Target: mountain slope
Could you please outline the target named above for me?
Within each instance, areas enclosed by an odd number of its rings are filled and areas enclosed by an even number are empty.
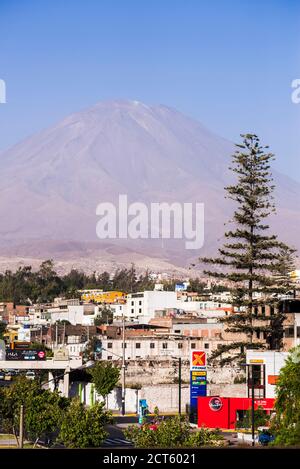
[[[62,256],[70,241],[93,246],[92,252],[105,250],[105,241],[98,241],[96,235],[96,207],[101,202],[117,202],[118,194],[127,194],[130,202],[140,201],[147,202],[205,202],[205,245],[202,252],[212,252],[224,230],[224,221],[230,217],[232,205],[224,199],[224,187],[233,178],[228,170],[233,144],[213,134],[196,121],[166,106],[149,106],[136,101],[111,101],[100,103],[89,109],[71,115],[56,125],[35,135],[0,154],[1,179],[0,184],[0,214],[2,222],[0,228],[0,253],[13,252],[13,246],[22,246],[26,255],[27,246],[43,246],[48,240],[60,246],[57,255]],[[278,215],[272,222],[286,240],[300,248],[298,236],[300,213],[300,185],[284,176],[275,173],[277,187]],[[183,264],[196,255],[195,251],[186,251],[179,240],[107,240],[108,245],[114,244],[125,250],[129,248],[139,253],[148,254]]]

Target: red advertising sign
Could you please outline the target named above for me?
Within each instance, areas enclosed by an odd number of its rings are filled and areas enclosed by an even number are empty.
[[[205,367],[206,365],[206,353],[203,351],[192,351],[192,361],[191,365],[193,368],[196,367]]]

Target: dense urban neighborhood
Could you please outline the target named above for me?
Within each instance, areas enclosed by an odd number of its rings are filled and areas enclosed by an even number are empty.
[[[6,272],[1,279],[2,297],[12,292],[24,301],[19,305],[14,300],[0,302],[1,347],[0,354],[0,392],[14,390],[14,396],[29,390],[34,393],[42,388],[46,398],[52,400],[51,391],[56,406],[67,406],[65,399],[71,399],[72,418],[75,427],[75,413],[100,411],[102,424],[109,425],[113,418],[127,417],[131,421],[153,422],[155,411],[167,416],[166,425],[176,424],[171,419],[186,415],[194,427],[211,429],[212,435],[199,434],[195,444],[201,444],[201,438],[220,444],[223,440],[214,433],[219,428],[234,432],[252,425],[249,414],[254,396],[258,422],[265,426],[267,416],[274,414],[275,390],[279,375],[291,350],[300,345],[300,322],[299,271],[291,272],[290,279],[293,290],[268,303],[262,294],[255,294],[254,319],[263,316],[269,325],[278,314],[283,314],[281,348],[273,350],[268,346],[268,335],[263,332],[254,336],[253,343],[260,345],[246,351],[241,361],[232,362],[237,355],[237,347],[231,350],[229,346],[245,338],[244,334],[229,331],[225,321],[235,315],[232,293],[224,284],[206,279],[173,279],[147,272],[138,278],[134,266],[110,275],[106,272],[91,279],[74,269],[62,279],[57,276],[53,262],[48,260],[42,263],[38,272],[32,272],[30,267],[20,268],[16,273]],[[92,442],[89,438],[80,442],[68,435],[62,440],[66,446],[87,445],[128,445],[133,434],[130,425],[122,424],[115,439],[103,430]],[[17,414],[11,416],[11,426],[4,407],[0,407],[1,427],[15,428],[16,438],[20,431],[13,424],[15,418],[20,423],[19,411],[20,397],[16,397]],[[54,428],[34,429],[34,441],[47,441]],[[132,438],[139,445],[153,444],[151,430],[148,439],[141,440],[138,434]],[[238,443],[247,439],[246,430],[240,430]],[[35,301],[24,297],[30,290],[35,292]],[[131,285],[132,292],[112,288]],[[31,422],[26,431],[26,438],[31,438]],[[104,280],[110,289],[97,288]],[[53,297],[60,289],[64,295]],[[84,288],[87,281],[93,288]],[[197,353],[201,360],[197,365]],[[65,418],[71,418],[68,412]]]

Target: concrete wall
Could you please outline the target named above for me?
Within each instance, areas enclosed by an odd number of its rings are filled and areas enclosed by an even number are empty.
[[[136,413],[138,408],[138,403],[139,399],[146,399],[151,413],[157,405],[161,412],[178,412],[178,384],[167,385],[161,384],[160,385],[144,386],[138,390],[136,389],[126,388],[125,399],[125,408],[127,413]],[[96,394],[91,383],[81,383],[81,394],[79,383],[72,383],[70,395],[72,397],[81,395],[81,401],[90,406],[92,402],[98,401],[102,401],[102,398]],[[245,385],[241,384],[229,385],[208,385],[208,395],[220,395],[224,397],[245,397]],[[121,412],[121,388],[115,388],[106,400],[106,407],[110,410],[117,412]],[[190,392],[189,385],[183,384],[181,388],[182,413],[186,411],[186,406],[190,401]]]
[[[144,386],[159,384],[172,384],[178,377],[178,360],[168,358],[160,359],[157,357],[153,357],[153,359],[145,360],[129,360],[126,364],[126,385],[134,385],[137,383]],[[207,378],[209,383],[214,384],[225,384],[234,383],[235,378],[239,377],[240,378],[245,377],[245,370],[232,366],[215,367],[207,366]],[[190,369],[189,360],[185,359],[182,359],[182,383],[189,383],[190,375]],[[120,366],[120,361],[114,361],[115,366]]]
[[[280,369],[284,366],[286,358],[288,357],[288,352],[268,351],[259,351],[247,350],[246,360],[247,364],[254,364],[265,366],[265,372],[266,398],[275,398],[275,385],[269,383],[269,376],[278,376],[280,372]]]

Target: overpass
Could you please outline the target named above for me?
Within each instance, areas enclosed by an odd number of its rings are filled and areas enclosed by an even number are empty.
[[[73,370],[83,368],[82,362],[82,358],[77,359],[63,360],[56,360],[52,358],[51,359],[31,361],[24,360],[0,360],[0,370],[29,370],[33,371],[40,370],[49,370],[49,381],[53,379],[53,375],[50,371],[57,370],[62,370],[63,380],[63,395],[68,398],[69,394],[69,373]]]

